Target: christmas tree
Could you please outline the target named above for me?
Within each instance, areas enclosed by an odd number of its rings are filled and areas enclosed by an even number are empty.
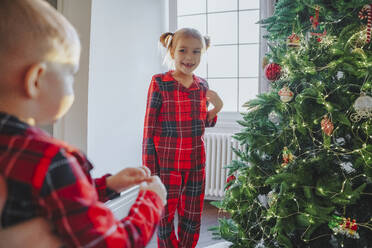
[[[228,166],[231,175],[226,190],[226,197],[216,204],[221,210],[229,213],[231,218],[219,219],[219,224],[214,233],[233,243],[234,247],[372,247],[372,55],[370,35],[372,17],[371,0],[278,0],[273,16],[259,22],[268,31],[267,38],[270,50],[266,56],[265,74],[270,83],[271,90],[246,103],[247,110],[239,123],[243,130],[234,136],[244,148],[235,151],[240,158]]]

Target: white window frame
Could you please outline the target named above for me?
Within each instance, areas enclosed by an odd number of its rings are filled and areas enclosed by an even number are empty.
[[[60,13],[63,9],[63,0],[57,0],[57,9]]]
[[[212,132],[235,133],[241,131],[241,126],[237,122],[237,120],[242,120],[242,115],[238,112],[222,112],[218,114],[219,118],[216,127],[212,130],[207,128],[206,132]],[[261,61],[262,59],[268,51],[267,41],[264,39],[262,37],[265,31],[260,27],[259,32],[260,39],[259,40],[259,73],[258,77],[259,83],[259,93],[269,92],[269,84],[264,75]],[[171,32],[175,32],[177,29],[177,0],[166,0],[167,2],[169,16],[168,17],[168,30]],[[260,13],[259,20],[266,18],[273,14],[274,8],[275,0],[260,0]]]

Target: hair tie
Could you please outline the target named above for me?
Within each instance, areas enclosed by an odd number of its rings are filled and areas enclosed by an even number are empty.
[[[173,38],[174,34],[175,33],[169,32],[168,32],[165,38],[166,46],[167,47],[169,47]]]

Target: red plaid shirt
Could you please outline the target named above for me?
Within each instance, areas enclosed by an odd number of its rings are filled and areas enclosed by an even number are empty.
[[[164,74],[153,75],[148,93],[147,106],[144,125],[143,146],[143,164],[150,168],[153,173],[157,173],[161,170],[197,170],[203,167],[205,163],[205,151],[203,138],[205,127],[213,127],[216,123],[217,117],[210,121],[207,120],[207,106],[206,93],[208,89],[208,83],[203,79],[193,75],[193,82],[188,89],[174,79],[172,75],[172,70]]]
[[[55,224],[57,231],[65,242],[72,247],[144,247],[151,238],[158,222],[163,208],[161,200],[154,192],[150,191],[140,193],[128,216],[121,220],[115,220],[113,214],[102,202],[108,200],[113,192],[107,189],[105,177],[93,180],[88,172],[93,168],[86,157],[77,150],[51,137],[39,129],[30,126],[7,114],[0,113],[0,173],[5,176],[8,188],[8,197],[2,215],[2,225],[6,227],[39,216],[44,216]]]

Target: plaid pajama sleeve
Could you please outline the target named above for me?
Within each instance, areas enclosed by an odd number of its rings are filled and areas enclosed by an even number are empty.
[[[162,208],[162,204],[160,198],[153,192],[149,191],[140,193],[137,200],[131,209],[129,215],[121,221],[116,220],[111,211],[104,206],[99,200],[91,179],[81,168],[75,157],[58,152],[50,162],[50,166],[45,173],[45,179],[39,193],[47,216],[52,220],[63,240],[67,242],[71,247],[144,247],[151,238],[156,226],[159,221]],[[43,171],[41,165],[38,175],[42,178]],[[36,178],[33,182],[37,182]]]
[[[217,116],[216,116],[211,120],[207,120],[209,119],[207,114],[207,117],[205,121],[205,125],[206,129],[208,127],[214,127],[216,124],[217,120]]]
[[[107,177],[111,176],[111,174],[106,174],[100,178],[93,179],[95,183],[94,183],[98,196],[99,201],[104,202],[115,198],[120,196],[120,193],[118,193],[114,191],[107,187],[106,180]]]
[[[152,174],[158,174],[159,172],[157,163],[156,152],[154,141],[154,131],[162,103],[161,93],[157,84],[154,76],[151,81],[148,92],[147,100],[147,104],[144,125],[143,141],[142,154],[143,165],[147,166],[150,169]]]

